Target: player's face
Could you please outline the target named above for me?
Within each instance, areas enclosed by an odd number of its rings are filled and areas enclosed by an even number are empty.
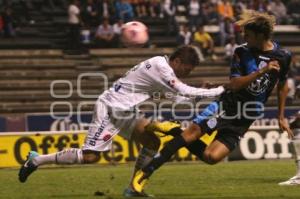
[[[260,48],[261,48],[262,45],[264,40],[263,35],[264,34],[255,34],[253,31],[249,30],[244,30],[244,39],[246,43],[247,41],[247,45],[251,48],[251,47]]]
[[[175,73],[177,77],[184,77],[186,76],[193,70],[194,66],[190,64],[183,64],[179,58],[176,58],[173,62],[172,66]]]

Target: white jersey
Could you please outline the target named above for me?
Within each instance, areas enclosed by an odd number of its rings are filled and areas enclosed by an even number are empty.
[[[114,83],[112,87],[102,93],[99,97],[100,100],[104,102],[108,106],[116,109],[123,110],[128,110],[150,98],[154,92],[171,92],[175,94],[186,96],[201,97],[214,97],[220,95],[224,91],[224,87],[221,86],[216,88],[210,89],[197,88],[189,86],[183,83],[176,77],[174,72],[170,65],[169,65],[167,57],[161,56],[157,56],[144,61],[137,65],[125,74],[125,76],[119,79]]]

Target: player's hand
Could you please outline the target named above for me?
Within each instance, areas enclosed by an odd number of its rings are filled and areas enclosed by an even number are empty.
[[[279,118],[278,121],[279,127],[282,132],[286,131],[288,134],[288,136],[291,140],[294,136],[293,131],[290,129],[288,124],[284,118]]]
[[[230,82],[228,83],[223,84],[223,86],[225,89],[226,90],[233,90],[232,87],[233,87],[231,83]]]
[[[280,70],[280,66],[278,61],[276,60],[272,61],[270,61],[267,66],[262,68],[260,71],[260,73],[264,74],[265,73],[269,72],[273,70],[278,71]]]

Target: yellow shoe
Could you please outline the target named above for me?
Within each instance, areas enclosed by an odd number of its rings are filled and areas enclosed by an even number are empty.
[[[132,184],[132,188],[137,192],[141,193],[143,190],[145,185],[148,180],[149,179],[145,178],[145,174],[142,170],[138,170],[133,178]]]
[[[152,122],[144,128],[146,129],[144,130],[153,132],[157,131],[162,133],[166,133],[173,129],[174,128],[180,127],[181,126],[180,123],[168,121],[161,122],[155,121],[156,122]]]

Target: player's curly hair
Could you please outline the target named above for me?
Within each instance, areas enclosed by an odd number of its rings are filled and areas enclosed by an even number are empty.
[[[240,20],[235,23],[240,26],[242,29],[246,30],[250,30],[257,34],[261,33],[263,34],[265,39],[270,39],[272,35],[274,26],[276,21],[276,20],[275,16],[267,14],[267,13],[258,12],[253,10],[245,10],[240,16]]]
[[[195,48],[197,47],[190,45],[185,45],[176,49],[169,57],[170,61],[174,60],[175,58],[179,58],[183,64],[190,64],[194,66],[198,66],[200,63],[199,56],[196,49]]]

